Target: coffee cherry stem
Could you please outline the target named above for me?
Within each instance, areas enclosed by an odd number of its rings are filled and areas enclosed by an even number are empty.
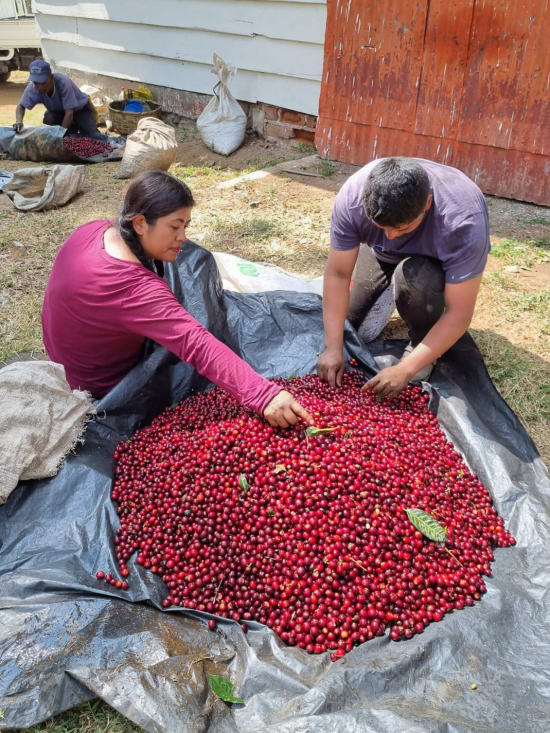
[[[358,561],[353,557],[351,556],[348,558],[354,563],[362,570],[367,574],[368,574],[368,570]]]
[[[451,550],[449,550],[445,545],[443,546],[446,552],[457,562],[460,567],[464,567],[463,565],[454,554]]]

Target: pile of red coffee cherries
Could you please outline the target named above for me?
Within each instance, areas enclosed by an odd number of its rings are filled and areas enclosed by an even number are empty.
[[[251,619],[270,626],[286,644],[297,645],[311,653],[330,651],[332,660],[389,629],[390,639],[410,638],[447,613],[473,604],[485,590],[483,575],[491,575],[492,548],[514,545],[486,490],[443,434],[420,387],[409,387],[397,399],[378,401],[371,392],[359,392],[365,377],[354,371],[345,374],[342,388],[331,388],[313,375],[277,382],[293,393],[314,418],[317,427],[333,431],[308,436],[304,423],[285,430],[273,428],[219,388],[190,398],[159,415],[151,425],[117,447],[115,480],[112,491],[121,523],[115,541],[121,575],[128,576],[127,560],[137,552],[137,562],[162,577],[169,591],[162,606],[177,606],[209,612],[246,624]],[[432,542],[414,527],[404,510],[408,508],[419,508],[432,515],[447,531],[446,543]]]
[[[63,137],[63,148],[82,158],[90,158],[99,155],[107,158],[109,153],[115,149],[113,146],[106,142],[87,137]]]

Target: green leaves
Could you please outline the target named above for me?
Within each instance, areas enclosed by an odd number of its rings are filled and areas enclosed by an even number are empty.
[[[240,474],[239,477],[239,484],[243,492],[245,493],[248,491],[249,487],[246,477],[244,474]]]
[[[414,508],[410,509],[406,508],[405,511],[409,520],[424,536],[433,541],[438,542],[447,542],[447,536],[445,528],[430,514],[420,509]]]
[[[314,426],[310,426],[305,429],[305,438],[314,437],[318,435],[326,434],[337,430],[337,427],[325,428],[319,428]]]
[[[223,676],[214,674],[209,674],[211,690],[221,699],[226,702],[244,704],[244,700],[233,695],[234,686],[232,682]]]

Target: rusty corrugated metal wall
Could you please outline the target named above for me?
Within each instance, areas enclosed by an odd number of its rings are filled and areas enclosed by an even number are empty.
[[[361,165],[377,157],[400,155],[423,157],[459,167],[487,193],[550,205],[550,57],[547,25],[550,0],[328,0],[324,65],[316,143],[319,153],[325,157]]]

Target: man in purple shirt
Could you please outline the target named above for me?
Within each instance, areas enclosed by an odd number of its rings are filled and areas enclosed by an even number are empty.
[[[89,99],[68,76],[60,73],[52,73],[49,63],[41,59],[35,59],[29,66],[29,82],[16,109],[16,121],[13,126],[14,130],[18,133],[22,130],[25,111],[40,103],[47,108],[42,122],[47,125],[60,125],[73,133],[79,133],[84,136],[103,140],[106,136],[98,131],[93,108]]]
[[[331,247],[325,270],[323,302],[325,334],[325,349],[318,360],[318,375],[332,385],[340,385],[344,369],[343,333],[346,316],[357,330],[382,291],[393,285],[397,309],[408,327],[410,342],[401,361],[396,365],[383,369],[364,386],[382,397],[396,396],[410,381],[428,378],[435,360],[449,349],[466,331],[472,318],[482,276],[490,247],[488,213],[483,195],[479,188],[459,170],[424,159],[395,157],[372,161],[348,179],[336,197],[331,220]]]

